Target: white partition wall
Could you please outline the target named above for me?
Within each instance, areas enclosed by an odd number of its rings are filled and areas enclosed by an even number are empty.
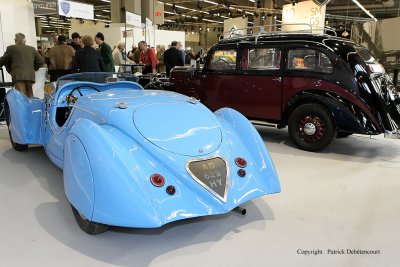
[[[184,47],[185,43],[185,32],[181,31],[176,31],[160,30],[156,30],[155,33],[155,45],[165,45],[166,49],[167,47],[167,46],[171,44],[172,41],[180,41]]]
[[[0,56],[2,56],[7,46],[14,44],[15,33],[22,32],[26,37],[26,44],[31,46],[36,47],[36,37],[34,15],[33,8],[33,4],[25,0],[0,0],[1,31],[0,31],[2,43],[0,41]],[[11,81],[11,77],[6,73],[5,81]]]

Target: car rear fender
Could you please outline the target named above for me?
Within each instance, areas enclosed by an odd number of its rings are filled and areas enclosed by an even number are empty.
[[[29,99],[16,89],[13,89],[7,92],[4,103],[5,110],[5,114],[11,114],[11,121],[10,130],[12,135],[13,141],[19,144],[43,144],[42,126],[43,118],[43,99]],[[7,123],[9,123],[9,118],[6,116]]]
[[[292,112],[298,107],[304,104],[314,103],[315,104],[319,104],[327,110],[334,124],[334,127],[339,131],[362,134],[375,129],[376,130],[372,123],[368,121],[366,117],[357,106],[345,102],[347,101],[331,94],[327,95],[320,94],[309,92],[304,92],[293,97],[288,103],[283,115],[282,124],[278,127],[283,127],[287,125],[289,119]]]
[[[253,179],[258,179],[262,178],[264,180],[259,184],[265,184],[268,189],[268,193],[277,193],[281,191],[281,188],[276,170],[264,142],[255,127],[242,114],[231,108],[222,108],[214,112],[215,116],[218,118],[224,132],[227,137],[227,140],[230,140],[231,146],[235,146],[235,143],[242,142],[241,146],[247,149],[253,160],[259,173]]]
[[[149,174],[156,171],[150,170],[152,161],[143,149],[132,140],[117,129],[109,125],[100,125],[86,119],[78,119],[70,131],[66,139],[64,153],[64,182],[66,195],[71,204],[83,215],[93,221],[111,225],[145,227],[157,227],[161,224],[156,214],[160,214],[151,202],[152,196],[149,187]]]

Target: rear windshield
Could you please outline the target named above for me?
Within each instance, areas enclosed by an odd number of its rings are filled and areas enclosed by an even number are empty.
[[[367,63],[373,63],[377,61],[374,57],[369,50],[363,47],[358,47],[360,48],[356,48],[356,51],[359,56]]]

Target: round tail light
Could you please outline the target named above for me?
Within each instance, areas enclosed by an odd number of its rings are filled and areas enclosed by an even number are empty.
[[[247,162],[244,158],[238,157],[236,158],[235,159],[235,163],[238,167],[243,168],[245,168],[247,166]]]
[[[176,191],[175,187],[171,185],[166,188],[166,192],[170,195],[174,195]]]
[[[237,172],[240,177],[244,177],[246,175],[246,171],[243,169],[239,169]]]
[[[157,187],[160,187],[164,185],[165,184],[165,180],[163,176],[159,174],[153,174],[150,179],[152,184]]]

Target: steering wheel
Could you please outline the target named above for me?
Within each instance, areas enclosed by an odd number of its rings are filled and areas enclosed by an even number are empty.
[[[99,92],[101,91],[94,86],[90,85],[81,85],[71,90],[71,91],[68,95],[66,99],[66,100],[68,104],[68,108],[71,109],[72,105],[76,102],[78,98],[74,95],[72,94],[77,90],[82,98],[83,95],[80,89],[83,87],[88,88],[94,89],[95,91]]]

